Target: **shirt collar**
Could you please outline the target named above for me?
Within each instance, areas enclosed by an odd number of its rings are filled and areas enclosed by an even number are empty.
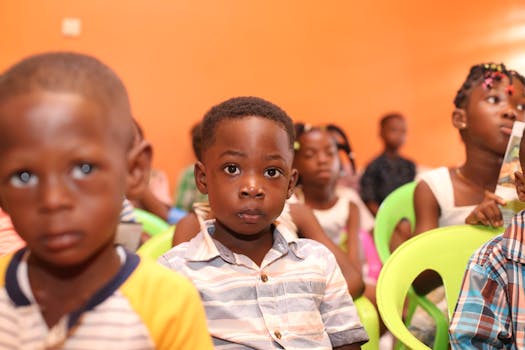
[[[213,239],[213,234],[215,230],[215,219],[204,221],[205,230],[203,230],[189,242],[188,248],[184,256],[186,260],[195,262],[211,260],[219,256],[229,263],[235,264],[235,259],[233,253],[226,247],[219,242]],[[276,250],[284,255],[289,251],[293,253],[298,259],[304,259],[304,257],[298,249],[298,238],[284,224],[280,224],[276,222],[273,229],[274,240],[272,248]]]

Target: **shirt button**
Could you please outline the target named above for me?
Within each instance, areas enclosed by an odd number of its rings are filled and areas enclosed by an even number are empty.
[[[274,333],[274,334],[277,339],[281,339],[282,337],[282,335],[279,330],[276,330]]]
[[[260,277],[261,277],[262,282],[264,282],[264,283],[268,281],[268,277],[267,275],[263,273]]]

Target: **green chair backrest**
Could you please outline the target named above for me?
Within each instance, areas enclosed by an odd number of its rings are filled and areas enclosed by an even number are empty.
[[[145,242],[143,245],[138,248],[137,252],[140,256],[150,258],[156,260],[163,254],[172,248],[172,242],[175,226],[171,226],[162,232],[158,233]]]
[[[152,236],[167,230],[170,226],[166,221],[159,217],[147,211],[138,208],[134,208],[134,213],[137,220],[139,222],[143,225],[143,231]]]
[[[416,182],[410,182],[401,186],[389,194],[380,205],[375,219],[374,232],[374,240],[378,254],[384,264],[390,255],[389,245],[392,234],[397,224],[401,219],[405,218],[409,220],[413,231],[415,224],[415,214],[413,202],[413,196],[416,185]]]
[[[396,338],[411,349],[427,349],[429,348],[410,333],[402,318],[404,302],[413,282],[418,275],[425,270],[434,270],[440,275],[444,284],[449,316],[453,313],[459,294],[466,266],[471,255],[482,245],[496,235],[502,232],[501,228],[497,229],[481,226],[459,225],[433,229],[419,235],[405,242],[394,251],[381,270],[377,285],[377,301],[379,312],[386,326]]]

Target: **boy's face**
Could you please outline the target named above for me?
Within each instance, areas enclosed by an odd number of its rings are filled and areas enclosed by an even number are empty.
[[[115,133],[110,133],[110,123],[99,106],[77,94],[46,92],[34,92],[6,98],[0,105],[0,198],[0,204],[10,215],[16,230],[27,243],[34,256],[54,266],[73,266],[82,263],[104,249],[111,249],[126,189],[127,163],[127,150],[122,141],[116,141]]]
[[[208,194],[210,205],[217,220],[221,224],[217,226],[218,231],[221,225],[236,234],[245,235],[253,235],[263,233],[270,228],[270,224],[279,216],[283,208],[285,200],[292,195],[298,172],[292,170],[293,152],[290,148],[288,135],[284,129],[275,122],[264,118],[251,116],[238,119],[225,119],[217,126],[214,143],[203,152],[203,163],[198,163],[195,172],[196,180],[200,191]]]
[[[340,163],[337,148],[334,140],[328,132],[319,130],[314,130],[305,133],[299,137],[300,147],[295,156],[294,162],[294,166],[299,172],[301,179],[303,185],[311,185],[315,186],[333,183],[338,179],[340,172]]]
[[[399,118],[392,118],[386,122],[384,126],[381,131],[381,136],[387,148],[396,150],[400,148],[404,143],[406,138],[406,134],[407,130],[406,123],[403,119]]]

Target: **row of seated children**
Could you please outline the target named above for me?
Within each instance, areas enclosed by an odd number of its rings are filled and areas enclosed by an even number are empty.
[[[144,139],[137,141],[126,91],[118,77],[98,60],[85,55],[66,53],[54,53],[33,56],[19,63],[2,75],[0,82],[1,175],[0,203],[9,215],[18,234],[25,240],[27,247],[2,258],[0,264],[4,272],[1,343],[10,349],[34,348],[75,348],[211,349],[210,337],[204,322],[204,311],[194,288],[176,273],[146,261],[114,244],[123,198],[137,199],[146,185],[151,161],[151,147]],[[238,288],[236,294],[217,288],[209,295],[200,278],[192,279],[205,303],[208,323],[216,348],[232,343],[247,348],[252,342],[265,349],[286,347],[355,349],[367,340],[367,335],[359,320],[345,281],[333,255],[321,243],[294,238],[285,225],[277,225],[276,219],[294,188],[298,172],[292,169],[293,147],[293,127],[290,118],[277,106],[258,98],[237,98],[213,108],[204,120],[203,160],[196,168],[199,189],[209,194],[210,205],[218,220],[206,223],[211,231],[201,233],[207,242],[194,245],[197,254],[191,256],[187,265],[181,259],[178,269],[187,275],[195,259],[206,269],[205,279],[224,277],[220,284],[230,282]],[[264,315],[250,302],[244,305],[209,308],[215,298],[217,303],[255,297],[263,292],[258,300]],[[219,267],[203,256],[208,248],[220,254]],[[20,333],[18,324],[28,322],[33,326]],[[226,310],[233,311],[227,323],[220,314]],[[237,274],[230,274],[225,264],[236,265]],[[252,329],[238,316],[251,318]],[[238,129],[237,137],[230,137],[232,128]]]
[[[495,188],[503,155],[508,141],[513,122],[517,120],[523,120],[523,78],[516,72],[507,70],[503,64],[478,64],[472,67],[465,81],[454,99],[455,108],[452,114],[453,125],[459,130],[466,149],[466,161],[462,166],[436,169],[421,176],[414,198],[416,213],[416,229],[414,233],[401,230],[393,237],[393,248],[413,235],[423,232],[434,227],[465,223],[498,226],[503,224],[499,205],[505,204],[504,200],[493,193]],[[424,294],[441,283],[436,276],[427,276],[415,285]],[[340,243],[338,237],[335,243]]]

